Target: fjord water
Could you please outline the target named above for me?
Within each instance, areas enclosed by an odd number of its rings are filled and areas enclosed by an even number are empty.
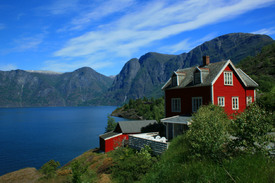
[[[99,143],[98,136],[104,132],[107,121],[107,115],[111,113],[117,107],[113,106],[94,106],[90,107],[63,107],[41,108],[18,108],[0,109],[0,175],[26,167],[33,167],[40,168],[43,164],[52,159],[59,161],[62,166],[69,161],[86,151],[93,148],[99,147]],[[123,121],[123,118],[114,118],[118,121]]]

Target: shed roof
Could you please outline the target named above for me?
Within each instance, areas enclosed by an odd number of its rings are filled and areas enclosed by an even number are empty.
[[[101,138],[105,140],[109,138],[117,136],[121,134],[121,133],[110,131],[112,132],[108,132],[99,136]]]
[[[182,116],[179,115],[170,117],[162,119],[161,118],[161,122],[166,123],[171,123],[184,124],[189,125],[191,123],[192,119],[192,117],[190,116]]]
[[[137,120],[133,121],[122,121],[118,122],[118,124],[115,130],[116,132],[129,133],[141,133],[143,128],[145,128],[146,127],[154,124],[157,123],[156,120]]]

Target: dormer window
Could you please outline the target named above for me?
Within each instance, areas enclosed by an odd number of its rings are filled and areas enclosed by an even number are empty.
[[[194,73],[194,84],[198,84],[202,83],[202,79],[201,72],[199,68],[197,68]]]
[[[181,84],[185,77],[185,73],[181,72],[174,72],[174,75],[173,73],[171,80],[172,78],[172,87],[179,86]]]
[[[173,88],[174,86],[178,86],[178,82],[177,75],[173,75],[172,78],[172,84]]]
[[[194,74],[194,84],[198,84],[201,83],[201,75],[200,71],[196,72]]]
[[[224,71],[224,85],[233,85],[233,72],[229,71]]]

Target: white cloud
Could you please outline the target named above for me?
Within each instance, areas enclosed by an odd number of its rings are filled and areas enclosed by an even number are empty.
[[[80,0],[54,0],[52,4],[45,6],[37,8],[37,10],[41,11],[42,10],[46,11],[53,15],[60,15],[70,13],[77,10],[78,6],[78,1]]]
[[[36,34],[38,35],[34,35],[30,37],[22,37],[18,39],[14,40],[14,44],[17,45],[10,51],[22,52],[28,50],[34,49],[38,47],[43,41],[45,35],[43,34]]]
[[[70,30],[76,30],[81,29],[92,21],[95,21],[118,12],[125,11],[125,9],[134,4],[134,0],[108,0],[106,1],[101,1],[97,3],[93,6],[91,4],[90,8],[87,9],[89,10],[82,10],[86,12],[84,13],[83,13],[79,16],[73,19],[71,23],[72,24]]]
[[[275,34],[275,27],[270,27],[272,28],[265,28],[252,32],[254,34],[262,34],[271,35]]]
[[[95,55],[102,54],[102,58],[97,60],[107,60],[111,57],[115,58],[122,57],[131,57],[141,49],[152,45],[157,41],[163,40],[185,32],[201,28],[208,25],[228,20],[252,10],[270,5],[275,0],[243,0],[239,1],[215,0],[191,0],[183,1],[181,0],[172,2],[163,0],[161,1],[135,2],[132,0],[126,0],[122,3],[119,1],[112,1],[110,0],[105,3],[100,3],[97,8],[74,19],[70,25],[76,29],[95,23],[99,19],[104,18],[105,23],[98,26],[94,26],[92,31],[84,33],[80,36],[71,39],[60,49],[52,54],[56,57],[75,59],[83,58],[96,58]],[[190,49],[215,36],[210,34],[199,40],[190,42],[188,37],[183,39],[171,46],[169,50],[173,53]],[[85,64],[85,62],[72,64],[76,66]],[[56,61],[54,65],[57,67],[62,65]],[[108,7],[108,3],[117,8]],[[113,13],[117,13],[116,16],[112,17]],[[66,67],[71,67],[68,63]],[[107,8],[106,12],[102,11]],[[107,62],[103,62],[102,66]],[[168,49],[169,44],[166,48]],[[62,64],[67,64],[63,62]]]
[[[49,60],[44,62],[44,67],[43,65],[42,70],[47,70],[59,72],[65,72],[72,71],[79,68],[87,66],[88,67],[90,67],[96,70],[99,69],[106,67],[110,67],[113,66],[114,63],[110,61],[105,61],[100,59],[100,55],[97,59],[94,60],[90,58],[89,59],[77,60],[78,61],[72,60]]]
[[[13,64],[8,64],[4,65],[0,65],[0,70],[3,71],[8,71],[17,69],[17,66]]]
[[[185,52],[187,52],[199,45],[216,37],[218,35],[215,33],[211,33],[197,40],[191,40],[191,38],[184,39],[184,40],[173,45],[167,45],[159,49],[161,52],[168,53],[179,54]]]
[[[255,1],[246,0],[235,2],[235,1],[228,5],[227,1],[219,1],[215,2],[211,1],[181,1],[171,4],[164,1],[155,1],[135,8],[132,13],[124,15],[115,21],[109,22],[102,28],[92,31],[86,33],[81,36],[69,40],[63,48],[55,52],[55,56],[76,57],[81,56],[85,56],[99,52],[105,52],[120,55],[124,55],[124,53],[130,53],[155,41],[167,38],[180,33],[200,28],[206,25],[211,24],[229,19],[253,9],[259,8],[267,3],[271,2],[271,0],[253,0]]]

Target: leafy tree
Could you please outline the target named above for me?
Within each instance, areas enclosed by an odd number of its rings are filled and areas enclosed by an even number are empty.
[[[87,166],[81,165],[79,161],[77,161],[77,160],[73,162],[71,167],[72,169],[72,182],[75,183],[81,183],[82,181],[81,182],[81,177],[87,170]]]
[[[235,138],[233,139],[232,144],[233,148],[236,149],[242,150],[245,152],[266,151],[266,146],[270,143],[271,139],[267,132],[271,132],[274,122],[273,115],[265,110],[260,108],[257,104],[254,103],[249,106],[244,112],[239,115],[235,116],[237,117],[232,121],[231,127],[232,125],[232,134]]]
[[[112,170],[112,174],[113,178],[119,182],[126,182],[124,183],[139,181],[149,170],[156,161],[156,158],[151,156],[149,147],[142,148],[139,152],[129,148],[120,148],[116,150],[113,155],[114,160],[115,164]]]
[[[50,160],[41,167],[40,172],[44,174],[46,179],[52,178],[56,176],[56,172],[57,168],[61,165],[60,164],[58,161]]]
[[[273,87],[272,88],[270,92],[260,94],[260,96],[257,100],[257,102],[260,106],[265,108],[266,110],[273,111],[274,113],[275,109],[275,86]]]
[[[222,108],[211,104],[209,105],[200,107],[200,109],[193,116],[190,128],[187,132],[185,138],[186,142],[188,146],[188,156],[195,158],[209,158],[214,160],[218,160],[224,157],[225,144],[229,141],[228,129],[229,119]]]
[[[117,124],[115,121],[115,119],[109,115],[108,116],[107,126],[105,128],[105,132],[109,132],[114,130]]]

